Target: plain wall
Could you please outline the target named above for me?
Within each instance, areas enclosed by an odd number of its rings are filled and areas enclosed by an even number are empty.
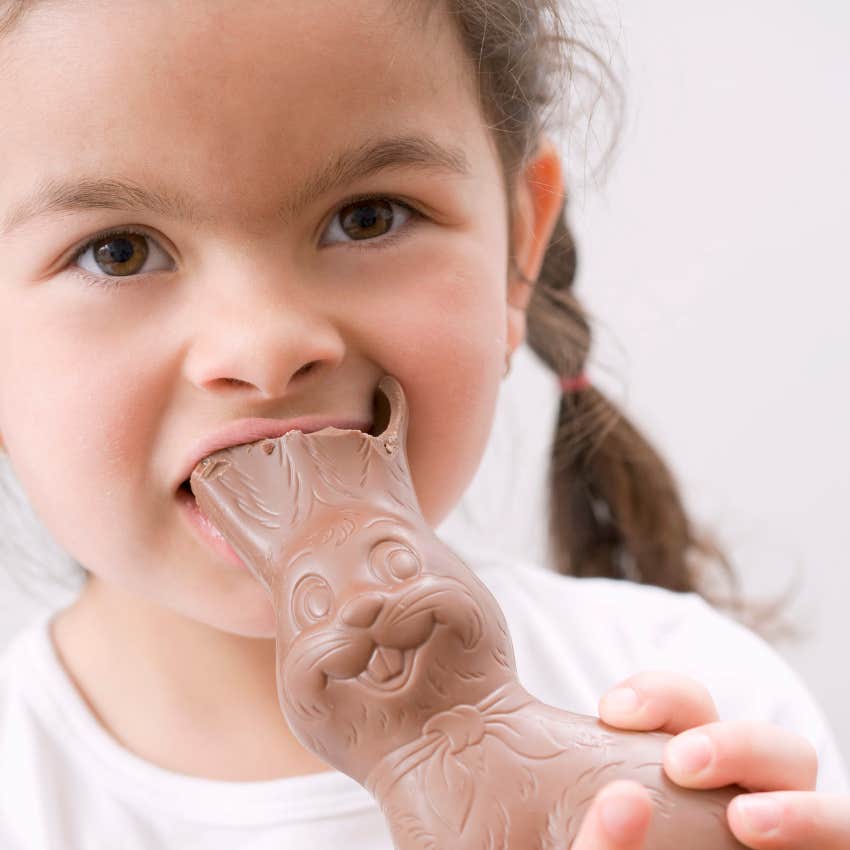
[[[586,172],[581,137],[564,143],[565,157],[572,158],[569,219],[579,243],[578,293],[599,319],[591,374],[625,405],[672,464],[696,518],[718,533],[749,593],[759,599],[782,589],[798,574],[802,585],[788,612],[807,635],[801,642],[776,644],[818,698],[850,761],[850,618],[846,615],[850,588],[850,401],[850,269],[847,232],[850,219],[850,4],[842,0],[681,2],[677,0],[631,0],[603,6],[603,19],[623,55],[613,55],[626,84],[627,118],[618,152],[604,185]]]

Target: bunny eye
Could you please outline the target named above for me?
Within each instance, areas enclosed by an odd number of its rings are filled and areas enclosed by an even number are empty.
[[[331,588],[325,579],[313,572],[300,578],[296,584],[291,597],[291,608],[293,619],[300,628],[305,628],[322,620],[329,614],[334,600],[334,596]]]
[[[397,540],[388,539],[375,544],[369,554],[369,567],[373,574],[381,581],[387,583],[392,583],[412,578],[418,575],[421,569],[421,563],[416,553],[404,543]]]

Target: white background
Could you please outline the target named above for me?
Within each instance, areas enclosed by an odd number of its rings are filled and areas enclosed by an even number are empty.
[[[758,597],[780,590],[798,573],[802,583],[790,612],[810,636],[797,644],[778,645],[821,702],[846,757],[850,758],[850,618],[848,614],[850,541],[850,404],[847,400],[850,352],[850,283],[847,230],[850,219],[850,5],[842,0],[718,0],[705,4],[675,0],[633,0],[601,7],[601,16],[613,34],[614,61],[626,84],[627,119],[617,156],[604,185],[585,169],[584,134],[561,141],[570,167],[570,221],[580,245],[579,292],[598,320],[590,375],[620,401],[672,463],[696,519],[718,532],[750,593]],[[0,572],[0,645],[37,610]],[[8,533],[4,528],[0,555],[9,564]]]
[[[850,325],[850,165],[850,3],[840,0],[712,0],[711,4],[670,0],[626,0],[601,7],[600,16],[612,34],[627,97],[627,119],[618,151],[604,184],[577,165],[569,219],[580,245],[578,292],[597,318],[598,341],[590,374],[622,402],[673,465],[695,517],[718,533],[750,594],[758,599],[782,589],[797,576],[802,583],[788,612],[807,635],[801,642],[775,644],[807,682],[831,722],[845,757],[850,756]],[[562,147],[579,162],[584,139],[570,138]]]

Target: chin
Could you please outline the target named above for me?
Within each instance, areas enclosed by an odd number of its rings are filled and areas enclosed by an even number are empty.
[[[270,639],[275,640],[277,631],[275,615],[269,602],[266,609],[251,617],[251,612],[240,612],[237,616],[234,611],[230,610],[224,613],[225,622],[223,628],[231,633],[250,638]]]
[[[204,606],[197,605],[185,607],[179,612],[190,619],[201,622],[214,629],[239,637],[265,639],[274,639],[276,635],[276,623],[274,611],[270,602],[264,595],[256,602],[252,599],[241,599],[235,595],[221,602],[217,600],[217,604]]]
[[[276,636],[276,631],[273,624],[270,626],[264,623],[247,623],[241,622],[229,627],[226,625],[221,629],[237,636],[248,638],[274,640]]]

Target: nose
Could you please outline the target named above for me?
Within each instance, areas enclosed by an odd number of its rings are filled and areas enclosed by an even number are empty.
[[[316,373],[321,369],[332,371],[345,358],[346,344],[330,312],[313,298],[268,276],[258,281],[256,273],[252,282],[232,286],[229,292],[222,286],[211,285],[206,308],[201,315],[195,310],[188,320],[193,331],[192,341],[184,360],[184,369],[190,382],[201,389],[245,393],[252,389],[266,399],[286,394],[293,380],[308,373]]]
[[[385,600],[383,595],[379,593],[363,593],[348,601],[344,606],[340,615],[343,622],[354,627],[367,628],[373,624],[382,610]]]

